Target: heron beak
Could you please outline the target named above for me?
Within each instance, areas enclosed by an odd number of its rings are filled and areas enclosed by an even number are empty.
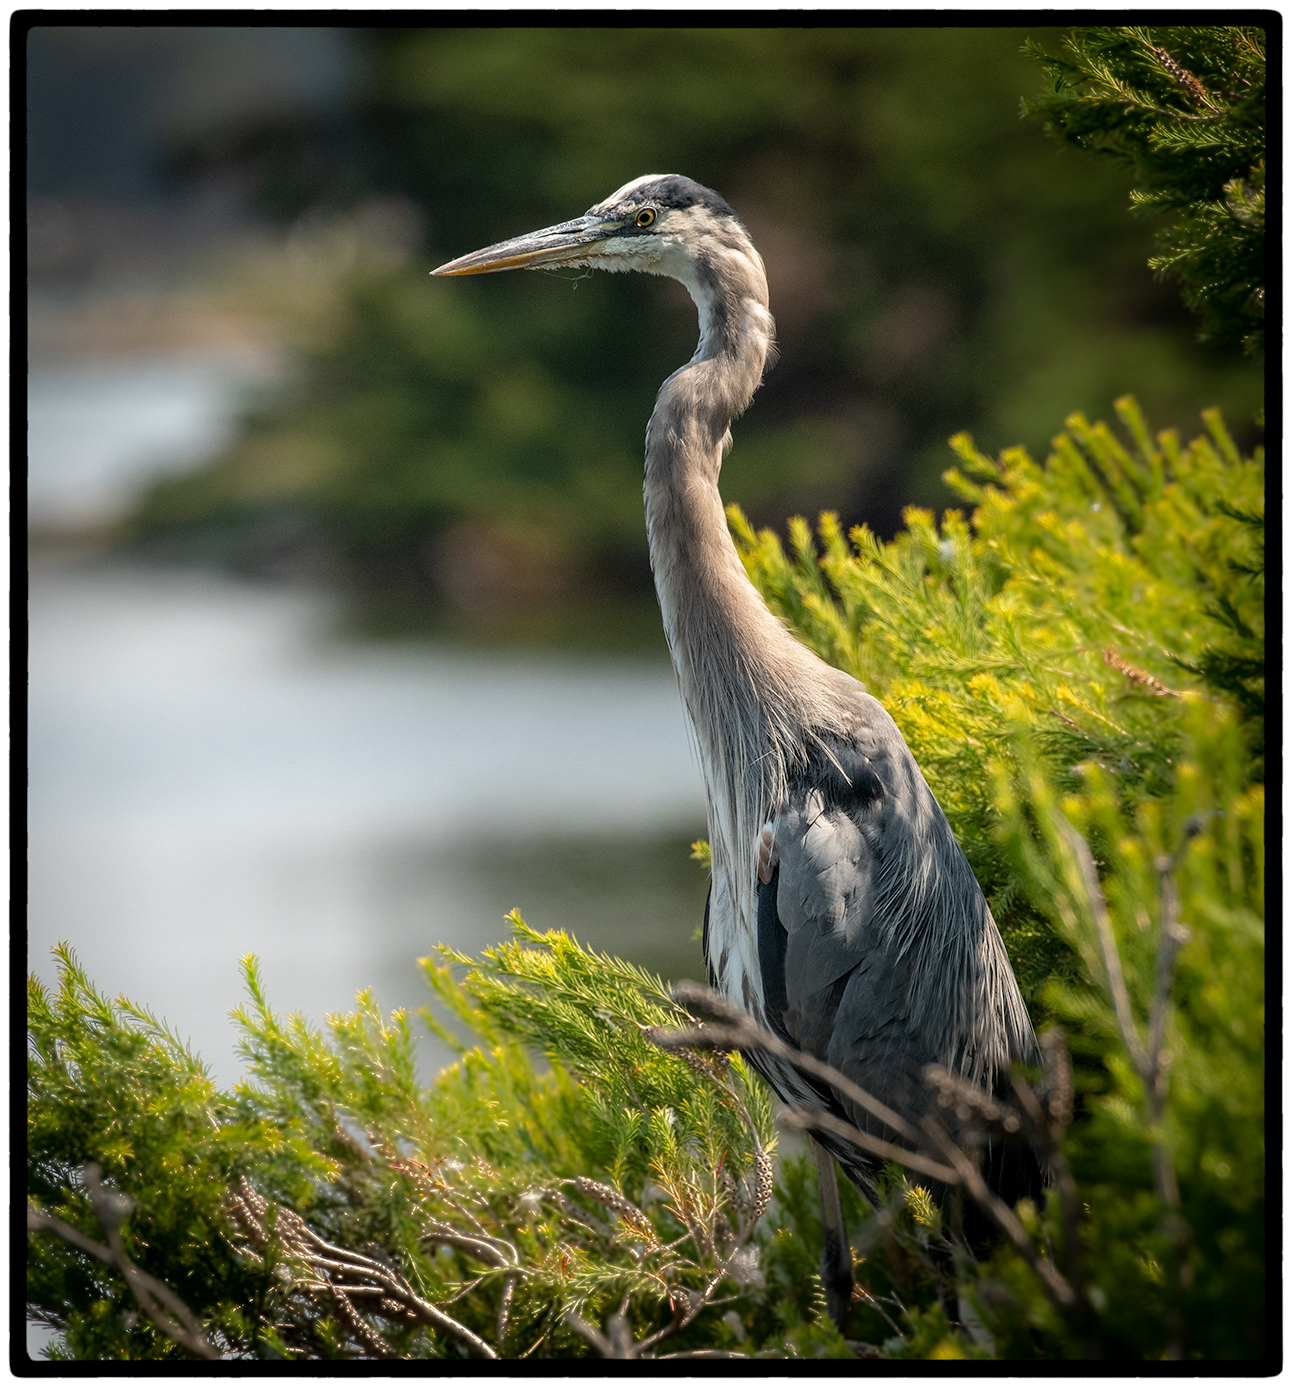
[[[535,268],[551,265],[586,263],[590,247],[604,240],[618,228],[617,223],[587,213],[579,218],[494,245],[458,258],[432,271],[434,275],[464,275],[496,272],[518,268]]]

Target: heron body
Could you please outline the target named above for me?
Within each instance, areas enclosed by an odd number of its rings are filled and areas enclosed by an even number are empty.
[[[891,716],[855,679],[831,667],[797,641],[768,608],[746,574],[729,532],[718,483],[733,420],[748,406],[763,376],[775,335],[763,263],[743,225],[719,195],[677,175],[647,175],[624,186],[581,218],[462,257],[435,272],[452,275],[565,264],[666,275],[686,286],[699,312],[700,340],[693,358],[663,383],[646,434],[644,497],[651,561],[665,629],[706,787],[713,871],[703,948],[712,984],[786,1041],[823,1059],[895,1110],[917,1116],[925,1104],[922,1066],[936,1062],[989,1089],[1016,1059],[1031,1058],[1036,1041],[1000,936],[971,869]],[[832,1112],[884,1137],[876,1118],[775,1061],[759,1064],[783,1100]],[[822,1137],[860,1188],[873,1197],[874,1163],[855,1148]]]

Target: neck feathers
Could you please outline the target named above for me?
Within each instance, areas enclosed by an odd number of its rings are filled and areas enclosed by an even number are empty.
[[[647,431],[645,505],[652,564],[666,632],[706,782],[715,873],[725,875],[738,920],[751,921],[756,864],[755,843],[761,825],[783,799],[788,774],[804,761],[807,734],[838,731],[826,693],[833,672],[789,635],[749,581],[730,536],[717,483],[722,459],[731,443],[728,425],[752,400],[772,347],[774,327],[761,260],[739,226],[732,226],[728,243],[690,261],[685,282],[700,311],[701,339],[694,358],[663,384]]]

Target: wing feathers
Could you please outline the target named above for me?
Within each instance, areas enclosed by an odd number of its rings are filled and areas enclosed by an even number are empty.
[[[784,1016],[788,1003],[787,999],[785,961],[787,933],[778,916],[776,903],[779,867],[773,869],[769,883],[760,882],[757,893],[757,938],[764,1008],[774,1031],[783,1039],[790,1041],[791,1037],[785,1032]]]
[[[791,783],[789,797],[771,823],[776,864],[769,884],[760,884],[757,935],[763,996],[769,1015],[795,1044],[832,1064],[890,1106],[918,1111],[924,1106],[922,1067],[936,1061],[989,1085],[1014,1057],[1027,1057],[1036,1043],[996,928],[971,869],[894,725],[889,738],[873,725],[854,744],[833,743]],[[851,1121],[873,1129],[874,1121],[845,1103]]]

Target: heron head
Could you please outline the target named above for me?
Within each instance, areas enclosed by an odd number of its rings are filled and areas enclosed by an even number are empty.
[[[714,238],[747,237],[729,205],[716,193],[680,175],[645,175],[628,183],[580,217],[482,249],[449,262],[432,272],[437,275],[462,275],[557,266],[585,266],[611,271],[636,271],[666,275],[688,282],[694,277],[696,264]]]

